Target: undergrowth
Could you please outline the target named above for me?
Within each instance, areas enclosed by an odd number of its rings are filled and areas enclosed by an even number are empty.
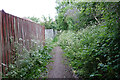
[[[59,40],[58,42],[60,46],[61,46],[65,53],[64,55],[67,57],[70,62],[71,63],[69,63],[73,70],[73,71],[78,77],[83,79],[84,80],[116,80],[120,79],[120,59],[120,49],[119,42],[117,38],[116,36],[115,38],[115,32],[113,31],[112,30],[110,34],[109,31],[108,27],[107,27],[103,25],[93,25],[95,26],[90,26],[84,29],[79,30],[78,32],[68,31],[63,31],[63,33],[59,36]]]
[[[51,43],[46,43],[45,46],[39,45],[37,44],[39,43],[34,40],[32,40],[32,47],[28,50],[29,49],[25,49],[27,48],[21,44],[17,42],[15,42],[15,56],[11,56],[13,57],[13,63],[8,66],[10,67],[6,68],[10,71],[5,75],[5,78],[11,78],[26,79],[42,78],[45,78],[47,73],[47,67],[46,67],[50,61],[50,60],[52,56],[49,54],[53,47],[53,46],[49,44]]]

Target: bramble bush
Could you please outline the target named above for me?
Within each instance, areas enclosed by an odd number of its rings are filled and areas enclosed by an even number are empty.
[[[119,40],[115,37],[115,33],[114,31],[110,33],[108,27],[105,26],[107,25],[101,25],[103,24],[99,25],[90,26],[84,29],[79,30],[78,32],[68,31],[63,31],[59,38],[58,44],[61,46],[65,53],[64,55],[68,58],[69,63],[72,68],[74,73],[79,77],[86,80],[106,80],[116,80],[120,79],[120,50],[119,41],[116,40]]]
[[[15,42],[14,46],[15,44],[15,49],[16,55],[12,57],[15,58],[12,60],[14,60],[13,64],[10,64],[9,67],[9,72],[4,76],[7,78],[16,78],[21,79],[19,78],[26,79],[42,78],[45,78],[47,73],[47,69],[46,67],[48,63],[51,60],[49,60],[52,56],[49,54],[52,49],[52,45],[49,45],[47,42],[45,46],[39,45],[38,46],[38,42],[34,40],[32,40],[32,45],[34,45],[30,48],[29,52],[23,45],[19,44],[21,43]]]

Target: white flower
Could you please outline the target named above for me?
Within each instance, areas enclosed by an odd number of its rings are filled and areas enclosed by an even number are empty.
[[[19,40],[24,40],[21,38],[19,38]]]

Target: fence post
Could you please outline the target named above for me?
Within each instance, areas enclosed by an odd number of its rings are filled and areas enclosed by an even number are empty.
[[[2,27],[2,11],[0,11],[0,80],[2,79],[2,63],[1,65],[2,61],[2,41],[1,43],[2,40],[2,36],[1,38],[2,34],[2,31],[1,33]]]
[[[43,41],[42,39],[43,43],[43,46],[45,46],[45,26],[42,26],[43,30],[42,28],[43,32],[42,30],[43,34],[42,32],[43,37]]]

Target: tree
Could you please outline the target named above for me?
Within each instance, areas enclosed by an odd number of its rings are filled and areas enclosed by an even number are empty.
[[[26,17],[36,23],[40,23],[40,19],[36,17],[32,16],[34,17]]]
[[[54,22],[50,16],[49,16],[47,20],[47,17],[43,16],[42,19],[43,17],[43,22],[40,23],[40,24],[45,26],[46,29],[56,29],[56,25],[55,20]]]

